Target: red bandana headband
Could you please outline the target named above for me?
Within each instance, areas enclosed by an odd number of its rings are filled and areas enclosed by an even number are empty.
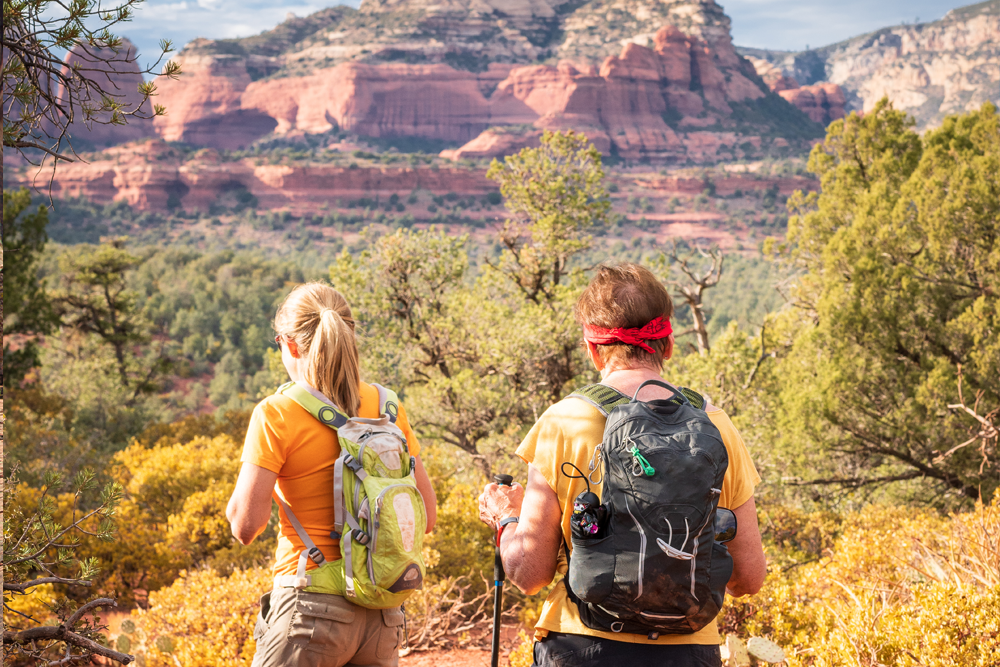
[[[640,328],[614,328],[610,329],[589,325],[583,325],[585,341],[595,344],[623,343],[637,346],[649,353],[654,353],[653,348],[648,345],[646,341],[666,338],[672,334],[672,328],[669,319],[658,317]]]

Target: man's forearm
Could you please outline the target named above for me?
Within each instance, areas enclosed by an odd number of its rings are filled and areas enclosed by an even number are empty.
[[[539,557],[532,558],[527,555],[530,550],[525,548],[523,536],[518,534],[517,529],[518,523],[511,523],[506,526],[502,535],[500,547],[505,571],[507,578],[523,592],[530,595],[536,593],[553,580],[556,571]]]

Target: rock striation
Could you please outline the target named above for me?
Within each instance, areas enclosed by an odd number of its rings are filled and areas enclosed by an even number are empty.
[[[460,149],[447,153],[456,157],[502,155],[537,140],[538,129],[572,128],[585,132],[600,150],[626,159],[665,162],[718,160],[724,147],[730,150],[740,141],[731,103],[751,103],[766,96],[766,88],[729,44],[730,57],[721,57],[698,37],[691,37],[670,24],[657,31],[648,47],[629,41],[618,56],[608,56],[600,67],[563,60],[556,66],[540,65],[513,69],[505,80],[500,83],[488,101],[490,122],[497,126],[528,126],[521,142],[501,138],[494,128]],[[703,137],[690,135],[714,134],[713,150],[707,150]]]
[[[846,98],[842,88],[836,84],[828,82],[822,82],[804,86],[800,85],[798,81],[784,73],[778,66],[764,59],[748,56],[748,60],[753,64],[757,72],[771,90],[806,114],[812,121],[825,125],[846,115]]]
[[[352,199],[404,197],[418,189],[437,195],[455,194],[480,197],[496,190],[496,183],[486,178],[484,169],[440,166],[354,166],[301,162],[270,164],[255,158],[227,160],[215,149],[202,149],[190,155],[156,138],[113,147],[89,156],[88,160],[61,165],[52,183],[52,196],[58,198],[84,197],[99,204],[122,200],[139,211],[166,211],[173,208],[207,211],[232,199],[234,192],[250,192],[257,200],[261,210],[287,209],[297,213],[316,213],[343,205]],[[665,199],[674,196],[695,197],[707,187],[704,178],[693,174],[658,175],[651,172],[646,174],[617,173],[610,177],[625,192],[634,184]],[[757,178],[750,174],[731,173],[713,179],[716,194],[723,196],[773,189],[786,196],[796,190],[813,190],[818,183],[806,177]],[[30,167],[5,169],[5,187],[48,185],[48,176]]]
[[[804,143],[823,132],[804,115],[787,120],[799,112],[769,91],[750,63],[736,53],[729,35],[729,20],[715,2],[634,0],[644,33],[597,49],[579,47],[583,20],[605,5],[601,2],[567,3],[556,0],[453,0],[446,2],[423,0],[365,0],[358,11],[335,7],[304,19],[292,19],[271,32],[248,40],[195,40],[177,57],[187,76],[161,84],[160,97],[170,114],[157,121],[157,131],[166,140],[230,150],[244,147],[264,136],[325,132],[335,128],[374,138],[410,137],[459,145],[445,154],[452,157],[492,157],[533,143],[542,129],[577,129],[586,133],[604,153],[631,160],[711,162],[755,155],[776,136]],[[594,56],[542,64],[536,61],[557,50]],[[782,112],[772,118],[755,107],[765,99]],[[375,25],[395,25],[395,30],[371,32],[371,42],[363,41]],[[570,31],[558,45],[559,25]],[[680,23],[663,24],[671,16]]]
[[[239,149],[268,134],[322,133],[337,128],[375,138],[410,137],[450,143],[461,147],[446,154],[455,157],[491,157],[532,143],[540,130],[574,128],[585,132],[603,152],[627,159],[663,162],[710,161],[746,156],[745,149],[759,150],[761,134],[782,134],[783,122],[753,128],[733,115],[733,105],[752,105],[769,93],[751,65],[736,53],[729,36],[729,20],[713,0],[625,1],[642,24],[614,23],[645,31],[595,49],[582,46],[582,27],[604,2],[567,3],[560,0],[434,0],[365,0],[358,11],[334,7],[303,19],[291,19],[271,32],[245,40],[195,40],[178,57],[187,76],[161,84],[160,99],[170,109],[167,117],[157,120],[157,130],[164,139],[220,149]],[[552,65],[536,63],[556,51],[586,56]],[[391,23],[393,31],[377,29]]]
[[[987,100],[1000,101],[1000,0],[989,1],[952,10],[940,20],[890,27],[815,50],[800,52],[785,52],[740,48],[739,52],[771,63],[784,75],[805,86],[824,81],[839,85],[844,92],[846,110],[870,110],[883,95],[887,95],[896,107],[915,117],[919,129],[938,125],[946,115],[978,108]]]

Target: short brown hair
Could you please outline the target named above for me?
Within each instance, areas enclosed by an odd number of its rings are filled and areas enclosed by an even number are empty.
[[[671,319],[673,315],[673,303],[667,290],[651,271],[637,264],[624,263],[615,266],[603,265],[598,268],[597,273],[578,301],[575,311],[577,321],[581,324],[609,328],[641,328],[657,317]],[[654,351],[652,355],[638,346],[624,343],[598,344],[598,352],[606,365],[616,360],[629,366],[653,364],[658,367],[662,364],[669,345],[669,338],[647,341]]]

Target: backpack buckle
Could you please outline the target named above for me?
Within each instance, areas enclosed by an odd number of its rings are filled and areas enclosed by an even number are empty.
[[[361,545],[366,546],[370,543],[371,539],[370,535],[364,531],[359,529],[355,529],[351,531],[352,538]]]
[[[352,470],[356,474],[363,469],[363,465],[356,459],[351,455],[347,455],[344,460],[344,464]]]
[[[326,562],[324,556],[318,547],[314,546],[308,550],[307,554],[310,559],[319,566],[321,566]]]

